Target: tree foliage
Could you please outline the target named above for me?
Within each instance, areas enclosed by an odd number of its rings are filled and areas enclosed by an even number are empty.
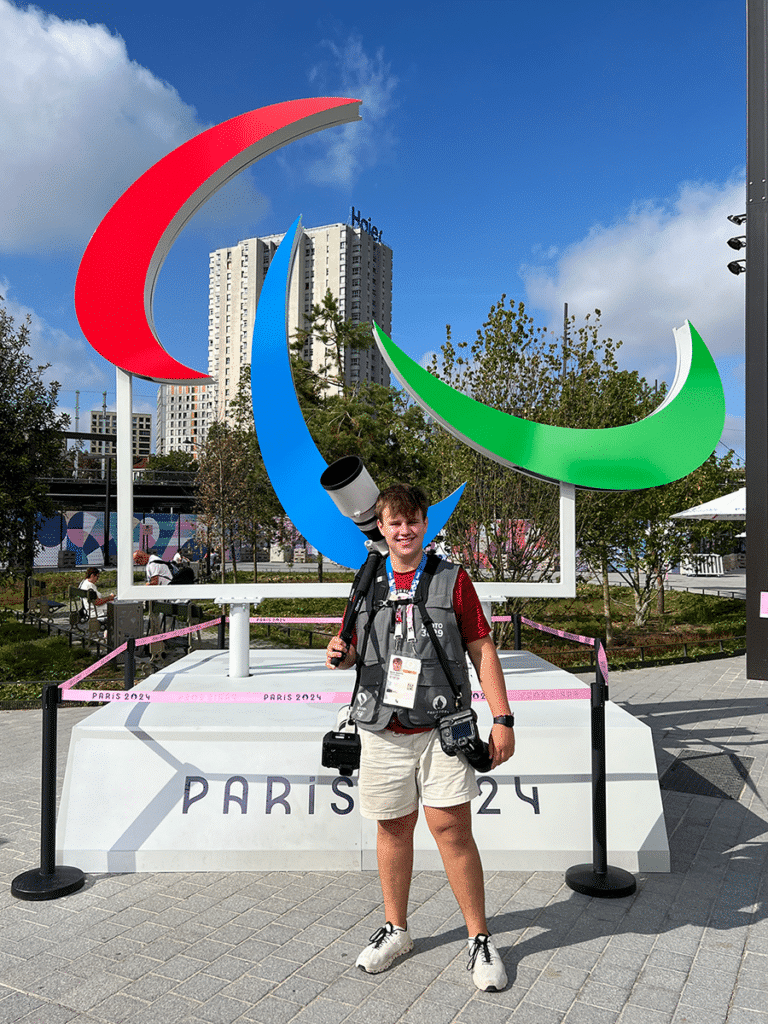
[[[664,486],[638,491],[577,491],[577,548],[582,565],[601,581],[607,644],[612,642],[612,616],[608,573],[618,573],[632,593],[635,626],[645,625],[656,595],[659,610],[663,610],[663,582],[667,573],[698,543],[699,528],[680,526],[670,515],[738,487],[739,472],[730,454],[723,458],[712,455],[701,467],[685,477]],[[600,339],[599,311],[595,311],[596,319],[587,318],[577,331],[572,317],[568,339],[564,343],[565,368],[561,401],[563,422],[567,426],[606,428],[625,425],[642,419],[660,405],[666,393],[666,384],[652,385],[636,371],[619,370],[615,355],[622,342]]]
[[[465,492],[446,529],[446,542],[474,579],[501,581],[552,579],[557,569],[559,495],[557,487],[510,469],[480,454],[441,429],[432,439],[430,447],[440,497],[466,480]],[[439,357],[433,358],[429,370],[449,385],[483,403],[510,414],[542,422],[555,422],[559,407],[559,377],[561,354],[557,341],[534,323],[522,303],[507,305],[503,294],[472,342],[454,342],[450,325],[446,327],[447,338]],[[508,602],[508,611],[519,610],[523,602]],[[496,640],[504,642],[503,628],[496,628]]]
[[[55,511],[44,478],[56,474],[64,459],[65,443],[62,433],[69,421],[67,416],[56,414],[59,383],[46,384],[42,376],[48,366],[34,365],[29,350],[29,319],[17,327],[4,306],[0,305],[0,566],[5,573],[31,570],[36,546],[36,523],[39,516],[50,515]]]
[[[358,323],[345,319],[332,292],[328,288],[321,304],[314,304],[311,313],[305,315],[306,327],[296,330],[293,351],[296,357],[302,359],[304,365],[296,367],[299,380],[309,378],[309,387],[319,389],[322,394],[333,389],[345,396],[353,388],[347,381],[346,353],[368,349],[374,341],[369,323]],[[313,353],[319,353],[322,359],[318,360],[319,371],[312,371],[311,366]]]
[[[713,453],[706,462],[684,478],[663,486],[635,492],[609,492],[585,496],[588,509],[581,508],[580,557],[603,581],[606,640],[612,642],[611,608],[607,582],[607,572],[618,573],[631,592],[634,605],[634,626],[643,626],[647,621],[656,598],[658,611],[663,613],[663,591],[665,577],[686,555],[698,551],[706,538],[732,537],[734,528],[723,525],[674,520],[671,515],[736,489],[741,483],[741,470],[735,465],[731,452],[721,458]]]
[[[174,450],[161,455],[157,454],[150,455],[146,463],[145,477],[151,473],[160,473],[165,474],[170,473],[194,475],[198,467],[197,461],[193,452]]]
[[[237,572],[237,553],[245,547],[252,554],[254,582],[257,577],[257,550],[260,545],[267,544],[282,531],[282,511],[268,477],[259,448],[253,423],[249,383],[251,367],[245,366],[242,371],[236,398],[232,405],[234,424],[216,423],[211,426],[205,443],[199,454],[199,467],[197,476],[198,504],[203,524],[204,541],[209,548],[215,546],[219,549],[221,580],[225,580],[225,554],[230,553]]]
[[[632,423],[649,414],[663,400],[666,386],[652,386],[635,371],[619,370],[617,354],[622,342],[600,336],[600,310],[586,316],[580,326],[572,316],[560,338],[537,328],[521,303],[507,305],[503,295],[472,342],[453,343],[450,327],[439,359],[434,357],[429,371],[470,397],[508,413],[541,423],[578,428],[608,428]],[[557,487],[503,467],[441,431],[430,444],[441,496],[466,479],[465,494],[447,526],[447,541],[475,578],[508,581],[552,579],[558,568],[559,516]],[[696,541],[697,528],[676,526],[669,515],[738,486],[738,471],[731,461],[713,456],[699,470],[678,482],[640,492],[577,492],[577,547],[582,564],[603,581],[606,634],[611,640],[611,613],[608,573],[620,571],[633,594],[636,623],[644,623],[664,575]],[[523,600],[509,601],[507,610],[520,610]]]
[[[341,457],[358,455],[380,489],[402,480],[420,482],[429,489],[434,477],[434,461],[429,449],[437,428],[428,424],[421,410],[410,402],[402,391],[370,382],[347,384],[335,371],[335,360],[345,349],[359,350],[372,344],[370,324],[353,324],[341,317],[329,292],[325,299],[323,315],[315,317],[306,331],[297,332],[291,351],[292,372],[300,406],[307,426],[318,449],[329,465]],[[305,347],[309,338],[316,345],[319,337],[327,345],[326,352],[336,353],[316,372],[306,361]]]

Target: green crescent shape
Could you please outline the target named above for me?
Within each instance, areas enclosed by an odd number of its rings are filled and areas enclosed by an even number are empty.
[[[451,433],[482,454],[517,471],[552,482],[566,482],[582,488],[604,490],[634,490],[663,485],[691,473],[712,454],[721,436],[725,418],[725,403],[721,379],[710,352],[689,320],[674,332],[677,349],[677,368],[674,383],[662,404],[644,419],[621,427],[598,429],[579,429],[540,424],[499,411],[473,399],[440,381],[399,349],[375,323],[374,337],[393,374],[421,407]]]

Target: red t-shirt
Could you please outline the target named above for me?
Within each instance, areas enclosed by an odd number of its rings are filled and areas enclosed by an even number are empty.
[[[483,611],[473,583],[464,569],[460,566],[453,592],[453,605],[460,634],[465,644],[489,635],[491,630]],[[416,571],[415,569],[405,573],[393,572],[395,585],[398,590],[409,591]],[[356,630],[352,640],[353,646],[357,644]]]

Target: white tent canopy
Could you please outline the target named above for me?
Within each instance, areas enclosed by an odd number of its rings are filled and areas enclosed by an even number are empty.
[[[746,486],[733,493],[714,499],[675,514],[670,518],[681,519],[696,519],[716,521],[741,520],[746,520]]]

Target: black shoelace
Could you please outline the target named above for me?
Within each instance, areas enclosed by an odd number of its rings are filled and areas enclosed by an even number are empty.
[[[394,927],[389,931],[386,925],[377,930],[369,939],[369,943],[378,948],[384,941],[387,937],[394,934]]]
[[[486,963],[492,963],[491,952],[488,945],[489,936],[481,938],[479,936],[475,938],[474,943],[470,952],[467,970],[471,971],[474,967],[479,953],[482,951]]]

